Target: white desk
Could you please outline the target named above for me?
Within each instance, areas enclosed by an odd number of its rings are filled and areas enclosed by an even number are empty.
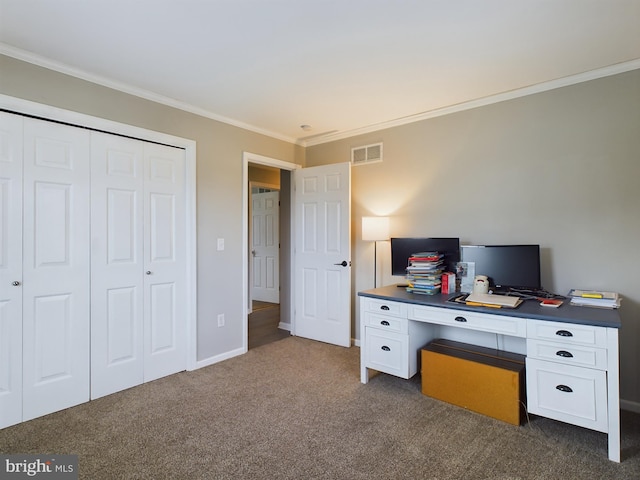
[[[531,413],[607,433],[609,460],[620,462],[619,355],[618,331],[621,325],[618,311],[568,305],[568,300],[559,308],[542,307],[536,301],[525,301],[517,309],[499,309],[468,306],[447,301],[456,295],[419,295],[406,292],[404,288],[389,286],[360,292],[361,382],[367,384],[371,371],[378,371],[408,379],[418,373],[418,359],[421,348],[433,338],[446,338],[522,354],[526,355],[527,410]]]

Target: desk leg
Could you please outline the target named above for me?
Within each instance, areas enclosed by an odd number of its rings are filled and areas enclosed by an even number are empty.
[[[361,366],[361,383],[366,384],[368,383],[369,379],[369,371],[365,366]]]
[[[366,367],[367,363],[366,354],[366,327],[363,313],[366,309],[365,297],[360,297],[359,304],[359,314],[360,322],[359,320],[360,334],[360,356],[361,378],[361,384],[367,384],[369,380],[369,372]]]
[[[621,462],[620,415],[619,386],[619,348],[618,329],[607,328],[608,356],[608,368],[607,377],[608,399],[608,455],[610,460],[616,462]]]
[[[361,383],[366,384],[368,383],[369,379],[369,370],[370,369],[366,368],[365,347],[366,346],[361,343],[361,353],[360,357],[361,377]],[[365,330],[360,330],[363,331]]]

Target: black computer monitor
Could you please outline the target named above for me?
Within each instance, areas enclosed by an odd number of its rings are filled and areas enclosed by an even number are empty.
[[[525,290],[541,290],[540,259],[540,245],[464,245],[460,247],[461,253],[461,262],[475,262],[475,275],[488,275],[491,288],[498,290],[520,289]]]
[[[447,271],[455,272],[456,264],[460,258],[460,246],[458,238],[391,238],[391,266],[393,276],[405,276],[409,257],[416,253],[431,251],[437,251],[444,254],[444,260],[447,267]]]

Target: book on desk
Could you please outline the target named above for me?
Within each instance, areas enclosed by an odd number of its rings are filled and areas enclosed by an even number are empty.
[[[467,295],[462,295],[454,300],[457,302],[471,306],[476,306],[492,308],[517,308],[523,301],[521,297],[493,294],[472,293]]]

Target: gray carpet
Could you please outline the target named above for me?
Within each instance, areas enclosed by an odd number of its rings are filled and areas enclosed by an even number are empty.
[[[346,349],[294,337],[253,349],[246,354],[197,371],[175,375],[0,431],[0,451],[4,453],[32,453],[79,454],[80,479],[526,479],[640,479],[640,416],[623,411],[622,464],[607,461],[607,435],[541,418],[533,418],[528,425],[517,427],[422,396],[418,377],[409,381],[377,374],[366,386],[359,383],[359,348]]]

